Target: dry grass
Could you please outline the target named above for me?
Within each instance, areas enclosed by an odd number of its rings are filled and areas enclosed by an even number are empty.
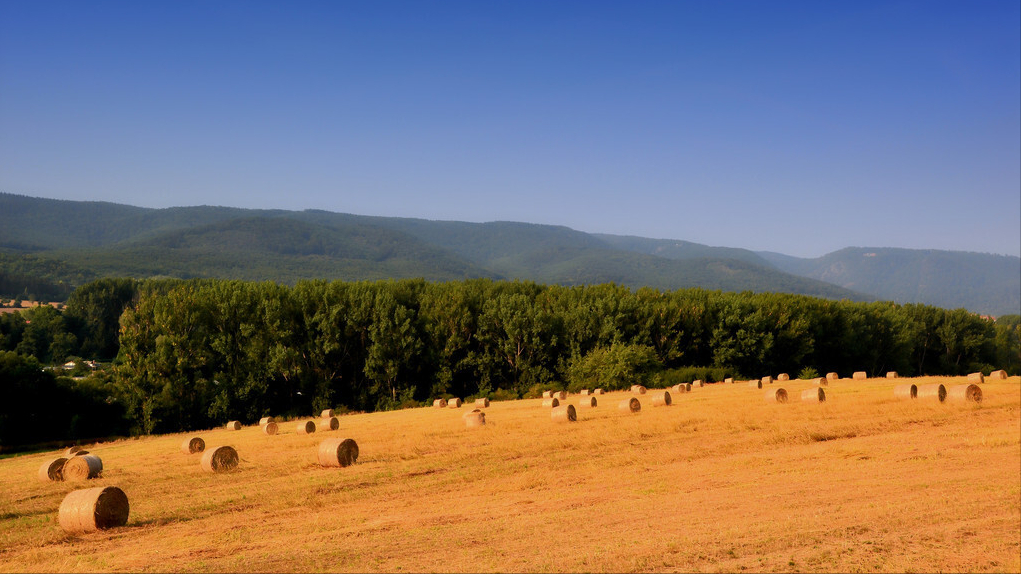
[[[539,399],[491,403],[484,427],[467,429],[459,412],[429,408],[341,417],[339,435],[358,441],[358,463],[346,468],[321,468],[316,459],[321,436],[290,433],[267,436],[257,427],[192,432],[210,444],[235,446],[242,456],[236,471],[211,475],[180,448],[184,433],[86,446],[104,460],[104,474],[89,485],[121,487],[131,501],[131,514],[125,527],[80,535],[65,534],[57,524],[57,508],[75,484],[38,480],[39,465],[60,453],[48,452],[0,460],[0,571],[120,572],[327,571],[358,572],[548,572],[801,571],[894,572],[917,571],[1019,572],[1021,557],[1021,380],[1013,378],[985,382],[982,403],[896,399],[888,379],[830,381],[826,402],[766,403],[761,391],[744,385],[710,385],[676,397],[672,407],[621,413],[616,405],[631,392],[612,393],[569,425],[556,425]],[[788,381],[785,386],[792,394],[816,387],[811,381]],[[959,378],[912,379],[916,384],[967,382]]]

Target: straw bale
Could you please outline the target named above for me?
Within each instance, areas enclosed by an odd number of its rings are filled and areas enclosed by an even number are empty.
[[[686,383],[684,384],[685,390],[685,392],[689,392],[692,390],[692,386],[691,383]]]
[[[604,394],[604,390],[600,388],[598,388],[593,391],[594,396],[595,395],[600,395]]]
[[[315,421],[307,420],[302,422],[297,423],[296,428],[296,434],[311,434],[315,433],[317,429]]]
[[[816,387],[811,389],[803,390],[801,394],[801,400],[804,402],[825,402],[826,398],[824,389],[820,387]]]
[[[556,407],[551,410],[551,417],[554,422],[573,422],[577,421],[577,415],[575,407],[569,404],[564,404],[566,405]]]
[[[486,424],[485,419],[485,413],[478,409],[468,412],[463,418],[467,428],[476,428],[484,426]]]
[[[545,408],[555,408],[559,406],[560,400],[555,397],[550,398],[542,400],[542,406]]]
[[[82,447],[78,445],[74,445],[65,449],[63,453],[65,457],[69,457],[81,454],[89,454]]]
[[[894,394],[896,398],[909,399],[913,399],[917,398],[918,389],[915,384],[902,384],[894,387]]]
[[[950,387],[947,392],[948,398],[952,400],[961,400],[969,402],[974,402],[978,403],[982,401],[982,392],[980,386],[970,383],[966,384],[956,385]]]
[[[886,378],[890,379],[894,379],[899,378],[898,372],[894,371],[890,371],[886,373]]]
[[[321,412],[319,418],[330,418],[335,416],[335,413],[333,409],[326,409]]]
[[[817,377],[819,378],[812,379],[812,381],[815,385],[822,386],[828,386],[828,381],[829,380],[824,377]]]
[[[829,380],[837,380],[839,379],[839,375],[835,372],[831,372],[827,373],[826,378]]]
[[[692,386],[701,388],[705,386],[705,382],[702,380],[694,380],[691,384]]]
[[[317,454],[319,465],[327,467],[346,467],[355,463],[359,455],[359,449],[357,443],[352,439],[329,438],[321,442],[318,448]]]
[[[452,398],[454,399],[449,399],[447,402],[447,407],[450,408],[460,408],[462,405],[462,400],[459,398]]]
[[[761,383],[764,385],[773,383],[773,379],[772,376],[765,376],[760,379]]]
[[[671,396],[669,392],[665,391],[661,394],[653,395],[651,401],[653,406],[670,406],[672,402]]]
[[[642,395],[640,394],[645,394],[647,391],[646,387],[645,387],[641,385],[633,385],[631,388],[632,393]]]
[[[434,400],[433,405],[436,408],[445,408],[446,406],[446,400],[442,398],[439,398]]]
[[[43,463],[40,468],[38,474],[39,479],[44,482],[51,481],[63,481],[62,469],[69,458],[63,457],[57,457],[57,458],[49,460]]]
[[[730,377],[726,377],[723,383],[732,384],[735,382],[734,378]]]
[[[474,401],[474,404],[476,407],[487,408],[490,406],[490,400],[484,397],[483,398],[479,398]]]
[[[589,408],[596,407],[598,403],[596,397],[590,395],[590,396],[579,397],[579,407]]]
[[[205,449],[205,443],[203,439],[199,437],[189,437],[182,442],[181,449],[184,454],[193,454],[201,452]]]
[[[548,399],[553,397],[553,392],[555,391],[549,390],[545,391],[544,391],[542,396],[544,399]]]
[[[330,417],[328,418],[323,418],[316,422],[316,429],[319,430],[328,431],[339,430],[339,421],[337,417]]]
[[[472,416],[476,413],[483,412],[480,408],[475,408],[470,411],[466,411],[462,416],[463,419],[467,419],[468,417]]]
[[[567,398],[568,393],[567,392],[562,390],[563,391],[554,392],[553,397],[557,398],[562,402],[566,400]]]
[[[241,423],[238,421],[229,421],[226,425],[226,429],[236,431],[241,429],[242,427]]]
[[[750,387],[752,387],[761,389],[763,386],[763,384],[761,380],[752,380],[748,381],[748,383]]]
[[[969,383],[977,383],[979,384],[984,383],[984,377],[982,372],[972,373],[968,374],[967,379]]]
[[[989,378],[992,379],[1008,379],[1007,374],[1005,370],[997,370],[990,373]]]
[[[274,422],[270,422],[261,426],[263,433],[267,435],[276,435],[279,429],[278,423]]]
[[[587,389],[582,389],[579,394],[582,396],[588,396],[590,393],[591,392]]]
[[[641,409],[641,405],[639,400],[634,397],[622,400],[619,404],[619,410],[626,412],[633,413],[638,413]]]
[[[777,377],[778,382],[779,381],[789,381],[790,379],[789,374],[787,373],[780,373]]]
[[[86,480],[99,477],[103,469],[103,465],[101,460],[97,455],[90,455],[70,457],[64,465],[62,472],[65,481]]]
[[[857,371],[853,373],[852,378],[854,380],[867,380],[867,373],[864,371]]]
[[[59,506],[58,519],[61,528],[67,533],[86,533],[126,525],[129,514],[129,502],[125,493],[117,486],[106,486],[73,491],[66,495]]]
[[[670,389],[677,393],[683,393],[687,392],[687,388],[685,384],[684,383],[680,383],[674,386]]]
[[[945,386],[942,384],[925,384],[917,387],[917,399],[923,399],[936,398],[940,402],[945,401],[947,393]]]
[[[239,463],[239,456],[236,450],[230,446],[220,446],[206,450],[202,457],[200,464],[201,468],[207,472],[214,473],[221,473],[230,471],[236,468]]]
[[[769,389],[765,394],[765,398],[768,402],[772,402],[785,403],[788,401],[788,394],[785,389],[781,388],[776,388],[774,389]]]
[[[272,422],[276,422],[275,418],[271,416],[266,416],[268,417],[262,417],[259,422],[259,425],[262,426],[266,425],[268,423]]]

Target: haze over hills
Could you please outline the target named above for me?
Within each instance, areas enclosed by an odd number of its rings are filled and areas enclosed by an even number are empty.
[[[105,276],[155,277],[210,277],[289,282],[306,279],[352,280],[419,277],[439,281],[473,278],[514,279],[569,285],[611,282],[635,288],[645,286],[661,289],[700,287],[727,291],[784,292],[839,299],[917,302],[995,315],[1021,312],[1021,258],[958,252],[869,248],[876,256],[862,257],[860,248],[849,248],[812,260],[742,249],[707,246],[683,241],[583,233],[566,227],[510,222],[476,223],[365,216],[318,211],[258,210],[209,206],[151,209],[99,202],[79,202],[0,194],[0,290],[67,290],[90,279]],[[14,297],[19,292],[3,292],[0,296]]]

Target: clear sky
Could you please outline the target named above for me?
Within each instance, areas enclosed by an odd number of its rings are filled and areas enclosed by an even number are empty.
[[[151,207],[196,205],[325,210],[348,213],[478,222],[504,220],[563,225],[582,231],[684,240],[814,257],[848,246],[927,248],[1021,255],[1021,4],[1017,0],[921,1],[644,0],[615,2],[514,0],[428,1],[49,1],[0,1],[0,191],[39,197],[104,201]]]

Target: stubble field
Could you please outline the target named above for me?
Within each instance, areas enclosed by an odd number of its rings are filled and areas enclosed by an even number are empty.
[[[491,403],[483,428],[465,428],[462,409],[427,408],[340,417],[340,430],[298,435],[295,421],[281,423],[279,435],[267,436],[255,424],[236,431],[218,429],[84,446],[103,460],[103,477],[83,483],[39,481],[37,471],[55,451],[0,460],[0,571],[163,571],[548,572],[633,571],[1018,572],[1021,568],[1021,378],[984,382],[982,403],[895,399],[894,384],[965,384],[965,377],[830,381],[825,403],[800,402],[800,390],[814,388],[809,381],[776,382],[792,394],[788,404],[767,403],[763,391],[742,384],[715,384],[673,396],[673,406],[652,407],[650,389],[638,414],[621,413],[617,404],[631,393],[602,394],[595,409],[578,408],[578,422],[556,424],[538,399]],[[75,489],[115,484],[126,492],[132,509],[126,526],[84,535],[66,535],[57,524],[57,510],[64,496]],[[199,456],[181,453],[180,443],[192,434],[204,438],[207,448],[231,444],[242,457],[236,472],[211,475],[200,469]],[[356,465],[345,468],[320,468],[315,448],[326,437],[355,439],[361,451]]]

